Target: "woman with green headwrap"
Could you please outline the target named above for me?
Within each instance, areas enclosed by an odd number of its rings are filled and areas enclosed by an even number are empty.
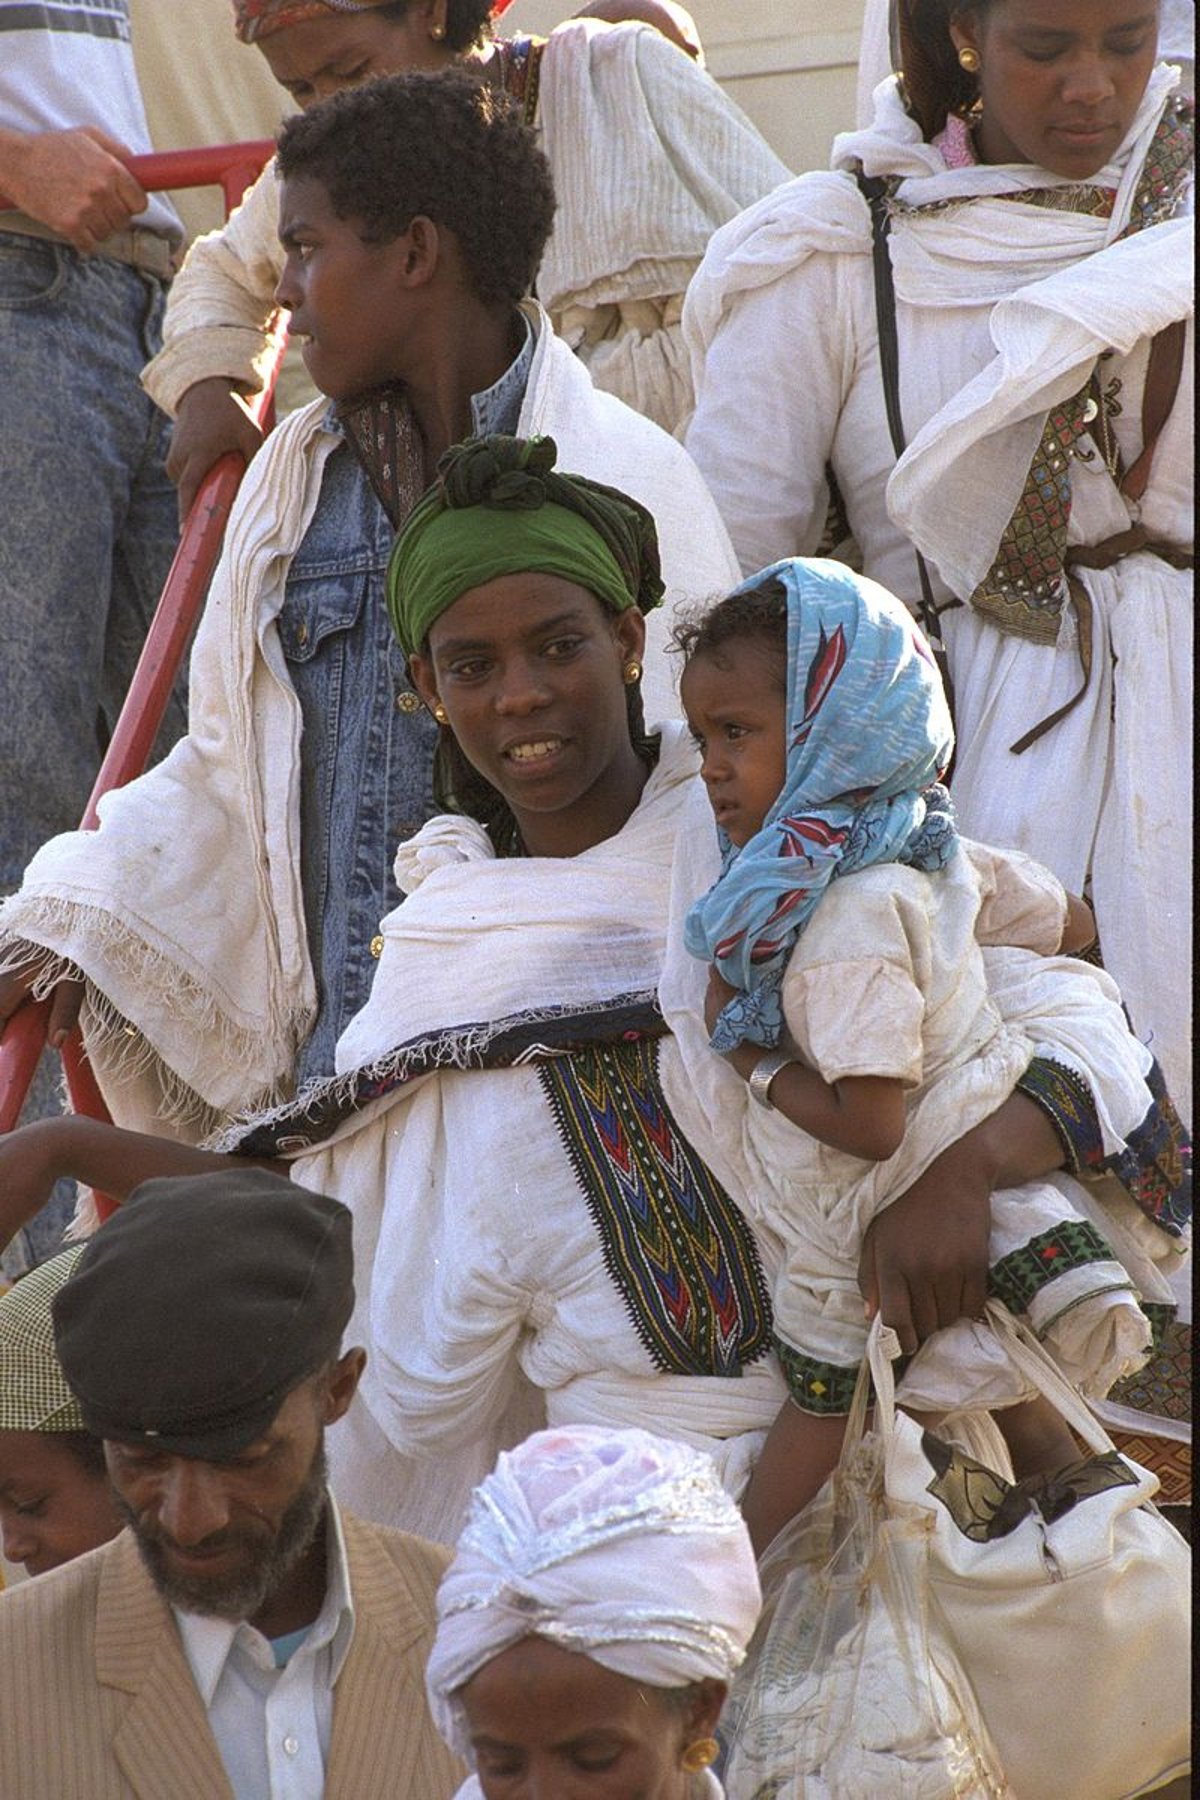
[[[638,694],[645,616],[662,594],[653,524],[645,510],[613,489],[555,470],[553,443],[492,438],[453,448],[395,544],[387,580],[391,615],[421,694],[441,727],[437,778],[446,811],[398,849],[395,873],[406,900],[381,923],[372,996],[339,1039],[336,1076],[222,1139],[220,1150],[280,1163],[298,1184],[340,1197],[355,1213],[356,1307],[347,1338],[370,1349],[361,1399],[328,1440],[337,1496],[360,1514],[447,1541],[457,1532],[468,1493],[504,1447],[545,1421],[665,1430],[708,1451],[737,1495],[786,1392],[770,1347],[769,1283],[779,1248],[756,1222],[740,1148],[744,1082],[718,1093],[695,1084],[663,1012],[682,1022],[686,1007],[663,983],[684,911],[715,878],[716,843],[691,741],[679,723],[646,737]],[[874,1225],[863,1277],[892,1325],[920,1337],[960,1316],[977,1241],[986,1250],[990,1191],[1058,1168],[1065,1152],[1040,1105],[1020,1093],[939,1159]],[[211,1154],[75,1120],[48,1122],[73,1133],[69,1173],[119,1195],[148,1175],[200,1167]],[[35,1126],[0,1144],[0,1229],[8,1199],[61,1167]],[[728,1073],[705,1047],[702,965],[680,952],[692,978],[705,1067]]]
[[[735,1489],[782,1390],[769,1346],[767,1291],[751,1229],[676,1126],[662,1083],[657,987],[666,952],[672,855],[681,807],[695,780],[694,753],[682,725],[646,737],[638,693],[646,614],[662,597],[654,522],[624,494],[554,469],[555,444],[492,438],[454,449],[398,539],[388,573],[389,610],[416,686],[442,728],[436,782],[452,813],[433,821],[397,853],[397,879],[407,899],[385,922],[372,998],[341,1039],[338,1083],[241,1137],[250,1155],[294,1154],[305,1137],[315,1147],[292,1166],[305,1186],[333,1176],[361,1235],[358,1313],[350,1334],[370,1347],[363,1444],[331,1443],[334,1470],[358,1493],[381,1435],[406,1456],[439,1453],[430,1476],[412,1465],[391,1476],[409,1517],[417,1488],[445,1509],[422,1527],[445,1535],[471,1472],[542,1416],[541,1389],[550,1420],[662,1424],[722,1456]]]
[[[406,1458],[439,1455],[432,1479],[411,1462],[395,1472],[392,1505],[442,1502],[421,1528],[443,1535],[471,1463],[539,1420],[663,1429],[711,1452],[728,1487],[740,1495],[782,1389],[770,1338],[768,1283],[778,1247],[759,1222],[741,1148],[744,1084],[701,1092],[663,1010],[683,1026],[688,1004],[664,984],[696,876],[711,878],[700,844],[715,846],[691,741],[679,725],[646,739],[637,692],[645,614],[662,595],[651,519],[623,494],[554,469],[554,444],[495,438],[453,449],[396,543],[388,573],[389,611],[419,691],[441,726],[438,780],[448,812],[398,851],[397,878],[407,900],[382,924],[382,952],[370,1000],[338,1043],[338,1082],[241,1136],[244,1153],[294,1156],[294,1178],[337,1195],[354,1209],[359,1240],[359,1312],[351,1334],[371,1347],[354,1442],[333,1437],[334,1470],[362,1506],[362,1480],[382,1474],[381,1439]],[[938,1225],[936,1254],[921,1242],[924,1276],[947,1248],[947,1214],[975,1217],[1000,1169],[980,1139],[966,1139],[929,1172]],[[1017,1094],[1000,1124],[1006,1180],[1059,1166],[1064,1150],[1035,1102]],[[702,970],[687,957],[696,1010],[701,1022]],[[954,1317],[964,1288],[939,1298]]]
[[[547,601],[557,635],[545,656],[558,672],[572,671],[566,690],[549,709],[531,696],[501,699],[494,744],[476,743],[469,761],[450,732],[443,733],[434,784],[439,798],[453,810],[468,812],[491,828],[498,854],[571,855],[592,837],[618,828],[641,793],[658,747],[645,738],[639,695],[645,614],[660,603],[664,592],[654,524],[641,506],[602,484],[554,471],[554,441],[493,438],[449,457],[442,480],[420,503],[392,554],[387,583],[389,613],[419,690],[440,724],[447,721],[438,682],[453,689],[458,718],[490,704],[493,692],[477,653],[463,656],[458,643],[502,618],[511,624],[528,612],[536,640]],[[454,651],[443,650],[440,675],[429,654],[430,629],[452,605],[455,609]],[[603,704],[614,650],[626,693],[624,707]],[[574,655],[566,640],[582,628],[598,654]],[[538,726],[534,739],[521,721],[527,717]],[[512,785],[511,804],[502,797],[506,783]]]

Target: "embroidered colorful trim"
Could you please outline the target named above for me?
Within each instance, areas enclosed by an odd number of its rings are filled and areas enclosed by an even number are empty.
[[[1027,1313],[1030,1304],[1041,1290],[1068,1270],[1099,1262],[1115,1262],[1114,1252],[1097,1230],[1087,1221],[1065,1220],[1006,1255],[990,1268],[988,1279],[988,1293],[999,1299],[1014,1316]]]
[[[1146,1079],[1154,1099],[1141,1125],[1127,1135],[1127,1149],[1108,1160],[1106,1166],[1147,1216],[1171,1237],[1181,1238],[1192,1216],[1192,1145],[1166,1086],[1162,1070],[1155,1061]]]
[[[1067,1066],[1047,1057],[1034,1060],[1016,1085],[1046,1112],[1064,1149],[1070,1173],[1084,1178],[1110,1173],[1145,1214],[1170,1237],[1181,1238],[1192,1216],[1192,1146],[1169,1093],[1160,1066],[1154,1062],[1146,1078],[1153,1100],[1142,1122],[1128,1136],[1124,1149],[1106,1157],[1092,1096],[1083,1078]]]
[[[1001,538],[993,564],[969,601],[1003,631],[1043,643],[1055,643],[1067,594],[1064,562],[1072,500],[1069,459],[1097,411],[1094,401],[1089,411],[1091,376],[1075,395],[1049,411],[1020,499]],[[1167,108],[1150,145],[1133,198],[1130,219],[1122,238],[1172,217],[1194,164],[1194,111],[1189,100]],[[1047,205],[1074,203],[1073,210],[1111,217],[1115,193],[1084,187],[1004,196],[1027,203]]]
[[[1143,1367],[1116,1383],[1107,1398],[1110,1403],[1128,1407],[1143,1414],[1143,1427],[1149,1433],[1154,1433],[1156,1420],[1191,1422],[1193,1349],[1191,1324],[1175,1320],[1171,1305],[1142,1302],[1142,1309],[1150,1319],[1154,1337],[1154,1349],[1150,1360]]]
[[[259,1157],[299,1151],[320,1143],[353,1113],[428,1073],[516,1066],[570,1054],[588,1044],[662,1037],[668,1030],[656,1003],[638,995],[617,996],[603,1008],[583,1013],[564,1009],[556,1014],[502,1023],[469,1022],[401,1044],[385,1058],[346,1077],[332,1077],[309,1084],[296,1098],[248,1124],[244,1136],[222,1133],[219,1144],[230,1154]]]
[[[496,45],[504,89],[508,96],[522,108],[522,123],[531,128],[535,123],[540,86],[541,63],[546,41],[543,37],[518,35],[508,39],[498,39]]]
[[[658,1076],[656,1044],[641,1042],[591,1048],[541,1067],[540,1078],[601,1241],[607,1270],[621,1293],[636,1332],[658,1370],[687,1375],[736,1376],[770,1347],[770,1302],[757,1249],[747,1222],[681,1133],[668,1108]]]
[[[804,1412],[820,1416],[843,1416],[849,1413],[859,1372],[858,1365],[850,1367],[835,1365],[807,1355],[775,1336],[773,1344],[785,1378],[790,1398]]]
[[[1103,1140],[1092,1094],[1085,1080],[1070,1067],[1050,1058],[1038,1057],[1033,1060],[1016,1084],[1016,1089],[1035,1101],[1048,1116],[1066,1156],[1068,1172],[1079,1176],[1102,1173],[1104,1163]]]

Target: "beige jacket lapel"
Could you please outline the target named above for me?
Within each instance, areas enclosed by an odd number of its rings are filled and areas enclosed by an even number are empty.
[[[170,1610],[145,1572],[132,1536],[126,1532],[118,1541],[101,1577],[96,1616],[96,1669],[98,1684],[129,1695],[113,1738],[113,1753],[136,1800],[233,1800],[233,1796]]]
[[[448,1556],[438,1559],[425,1544],[410,1544],[399,1534],[385,1533],[342,1513],[356,1622],[352,1647],[335,1691],[333,1731],[326,1785],[326,1800],[449,1800],[467,1773],[441,1742],[429,1714],[424,1691],[424,1664],[431,1644],[436,1584]]]

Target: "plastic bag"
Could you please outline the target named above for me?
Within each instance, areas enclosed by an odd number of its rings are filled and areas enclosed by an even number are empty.
[[[889,1516],[884,1494],[884,1441],[864,1428],[870,1379],[863,1364],[838,1468],[811,1504],[776,1537],[759,1568],[766,1603],[748,1658],[733,1687],[722,1724],[730,1749],[723,1778],[729,1800],[951,1800],[1015,1800],[956,1654],[927,1601],[926,1566],[930,1524],[920,1516]]]

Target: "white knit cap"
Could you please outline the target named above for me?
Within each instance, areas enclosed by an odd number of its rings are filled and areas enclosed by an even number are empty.
[[[652,1686],[676,1687],[707,1678],[728,1680],[742,1661],[762,1603],[754,1556],[742,1515],[719,1481],[710,1458],[688,1446],[640,1431],[580,1426],[538,1432],[500,1458],[495,1469],[474,1492],[456,1555],[438,1590],[438,1632],[426,1670],[432,1714],[448,1745],[468,1755],[470,1739],[458,1693],[478,1670],[509,1646],[532,1634],[588,1656],[606,1668]]]

